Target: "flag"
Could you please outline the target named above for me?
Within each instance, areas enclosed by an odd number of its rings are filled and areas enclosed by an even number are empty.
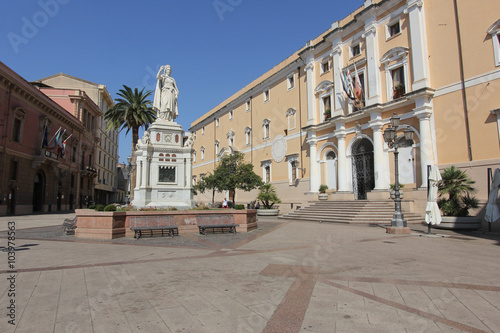
[[[65,158],[65,156],[66,144],[69,139],[73,134],[70,135],[70,136],[65,139],[62,143],[61,157],[64,158]]]
[[[63,136],[66,131],[65,129],[63,132],[59,131],[59,132],[54,142],[54,147],[52,147],[56,149],[58,155],[60,155],[62,151],[63,147]]]
[[[53,141],[51,140],[55,140],[53,139],[60,134],[61,128],[61,126],[56,132],[54,135],[49,141],[47,145],[47,146]],[[56,144],[55,144],[52,146],[48,148],[52,148],[51,149],[55,147]]]
[[[361,101],[362,99],[362,91],[361,82],[358,73],[355,63],[354,62],[355,76],[356,81],[355,84],[355,96],[358,101]]]
[[[343,88],[348,98],[352,100],[355,98],[353,92],[353,90],[351,89],[352,83],[350,86],[348,80],[348,79],[344,71],[341,71],[339,68],[340,76]]]
[[[44,128],[43,139],[42,144],[42,148],[44,148],[48,147],[49,143],[48,138],[48,128],[47,123],[45,123]]]

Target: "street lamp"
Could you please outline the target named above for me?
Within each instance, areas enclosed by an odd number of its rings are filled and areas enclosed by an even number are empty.
[[[394,195],[395,209],[391,223],[391,228],[386,229],[388,233],[408,233],[407,223],[401,210],[401,195],[399,181],[398,147],[399,148],[407,147],[413,145],[413,131],[407,126],[404,131],[404,135],[398,137],[397,132],[400,125],[400,117],[395,114],[390,119],[391,124],[384,132],[384,138],[390,149],[394,147],[395,170],[395,180]]]
[[[128,191],[127,198],[127,204],[130,204],[131,182],[131,174],[135,168],[135,165],[131,163],[132,159],[131,156],[128,156],[127,159],[127,169],[128,173],[127,180],[127,193]]]

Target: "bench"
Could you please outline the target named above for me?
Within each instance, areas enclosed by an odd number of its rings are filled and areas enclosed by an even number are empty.
[[[64,219],[63,226],[63,231],[64,231],[66,235],[73,235],[75,234],[75,230],[77,226],[77,217],[73,218],[75,219]]]
[[[211,228],[214,234],[216,229],[220,229],[221,232],[224,233],[224,229],[229,229],[229,233],[236,233],[236,227],[240,225],[235,224],[233,215],[197,215],[196,218],[197,225],[199,229],[199,233],[206,236],[206,230]]]
[[[154,236],[153,235],[153,231],[161,231],[161,236],[165,236],[165,231],[168,231],[168,235],[172,237],[179,234],[178,228],[174,222],[174,216],[170,215],[164,215],[162,216],[145,216],[129,217],[129,221],[130,229],[135,232],[134,238],[139,239],[145,231],[150,231],[150,237]]]

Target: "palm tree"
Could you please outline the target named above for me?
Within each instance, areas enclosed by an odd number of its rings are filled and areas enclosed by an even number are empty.
[[[108,122],[108,129],[112,128],[120,132],[126,128],[127,130],[126,134],[128,134],[131,129],[132,131],[132,152],[136,151],[136,147],[139,137],[139,128],[143,126],[147,129],[152,122],[156,119],[156,113],[152,106],[152,102],[147,99],[152,93],[152,91],[148,91],[144,92],[144,87],[140,92],[137,87],[133,90],[129,87],[124,85],[117,95],[121,97],[116,100],[116,104],[105,113],[105,118]]]
[[[441,198],[438,200],[438,204],[444,216],[469,216],[469,210],[474,209],[479,207],[479,201],[472,194],[476,191],[472,185],[476,182],[469,178],[465,171],[459,169],[452,165],[450,168],[444,168],[442,175],[442,180],[440,181],[438,190]]]

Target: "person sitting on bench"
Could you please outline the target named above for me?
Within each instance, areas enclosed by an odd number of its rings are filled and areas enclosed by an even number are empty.
[[[228,203],[225,197],[224,200],[222,202],[222,208],[227,209],[228,207]]]

